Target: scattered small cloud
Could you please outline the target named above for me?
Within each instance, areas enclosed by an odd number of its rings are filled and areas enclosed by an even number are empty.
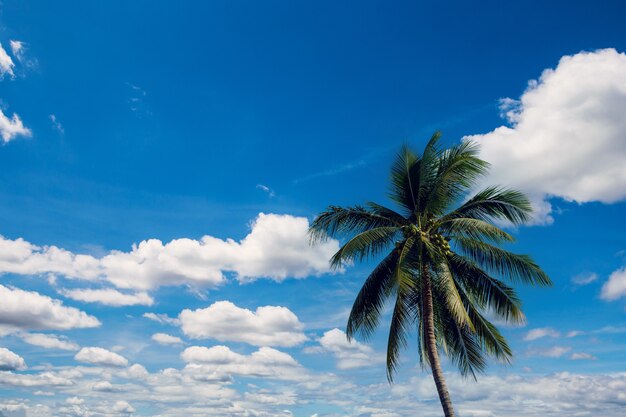
[[[6,51],[0,42],[0,80],[7,76],[11,78],[15,78],[14,69],[15,65],[13,61]]]
[[[126,84],[130,90],[130,96],[128,100],[129,109],[138,116],[151,116],[152,112],[148,108],[145,101],[145,98],[147,95],[146,91],[140,87],[134,84],[126,82]]]
[[[184,342],[178,337],[170,335],[163,333],[156,333],[152,335],[151,339],[156,342],[162,345],[174,345],[183,344]]]
[[[584,286],[589,284],[597,280],[599,276],[595,273],[582,273],[571,278],[572,285],[573,284],[577,286]]]
[[[594,356],[588,353],[582,352],[575,352],[570,355],[570,360],[597,360],[597,357]]]
[[[528,351],[528,356],[540,356],[552,358],[559,358],[570,351],[571,351],[571,347],[555,346],[550,348],[544,349],[533,349]]]
[[[53,129],[57,131],[60,135],[64,135],[65,131],[64,132],[64,128],[62,125],[58,120],[57,116],[53,114],[49,114],[49,118],[52,124]]]
[[[15,113],[9,118],[4,113],[0,108],[0,136],[4,144],[8,143],[14,139],[19,136],[25,137],[29,137],[33,134],[29,128],[25,127],[20,117]]]
[[[22,370],[26,369],[26,364],[23,358],[10,350],[5,348],[0,347],[0,371],[7,371]]]
[[[99,303],[105,305],[118,307],[123,306],[144,305],[149,306],[153,304],[154,302],[153,298],[145,292],[125,293],[119,291],[111,288],[107,288],[103,289],[63,289],[59,291],[60,294],[68,298],[78,301],[89,303]]]
[[[98,319],[73,307],[64,306],[62,302],[36,292],[7,287],[0,285],[0,331],[0,335],[29,330],[66,330],[78,328],[92,328],[102,325]],[[0,257],[3,255],[0,250]]]
[[[147,312],[142,315],[142,317],[155,321],[161,324],[165,324],[175,326],[179,326],[181,321],[177,318],[170,317],[166,314]]]
[[[26,68],[35,68],[38,63],[35,58],[31,58],[27,56],[27,45],[25,42],[16,40],[10,40],[10,47],[13,55],[22,66]]]
[[[18,336],[26,343],[48,349],[53,349],[71,351],[76,351],[80,349],[80,346],[70,341],[65,337],[51,334],[35,333],[19,333]]]
[[[601,298],[606,301],[613,301],[626,296],[626,266],[613,272],[603,286],[601,290]]]
[[[73,357],[79,362],[108,367],[126,367],[128,364],[128,360],[122,356],[116,353],[100,347],[84,347]]]
[[[219,301],[206,308],[194,310],[185,309],[180,314],[181,328],[186,336],[196,339],[213,339],[223,342],[242,342],[257,346],[277,346],[292,347],[302,343],[308,339],[303,332],[303,325],[295,314],[285,307],[277,306],[265,306],[259,307],[254,311],[239,307],[228,301]]]
[[[367,367],[384,361],[384,357],[376,352],[369,346],[361,343],[355,340],[349,342],[345,333],[339,329],[335,328],[326,332],[319,340],[319,346],[308,347],[304,349],[304,353],[312,354],[329,352],[336,358],[337,364],[337,368],[343,370]]]
[[[269,187],[265,185],[262,184],[258,184],[257,183],[256,188],[263,191],[264,192],[271,198],[276,196],[275,191]]]
[[[269,347],[261,347],[249,355],[245,355],[234,352],[226,346],[217,345],[210,348],[199,346],[193,346],[186,349],[181,353],[181,359],[188,364],[185,369],[201,380],[218,381],[226,381],[233,375],[237,375],[289,380],[298,380],[306,377],[304,370],[296,360],[288,354]]]
[[[552,328],[547,327],[545,328],[538,328],[529,330],[525,336],[523,340],[526,341],[531,341],[546,337],[556,338],[560,336],[560,333]]]

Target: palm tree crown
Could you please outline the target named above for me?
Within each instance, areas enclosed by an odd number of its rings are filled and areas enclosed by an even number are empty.
[[[443,352],[458,368],[461,374],[474,376],[485,368],[487,354],[505,362],[510,362],[512,352],[504,337],[485,315],[511,322],[520,322],[525,319],[515,290],[503,280],[541,286],[551,285],[550,279],[529,256],[515,254],[501,248],[501,244],[514,241],[513,237],[495,224],[503,221],[518,225],[530,220],[531,204],[521,192],[498,186],[489,187],[466,199],[479,178],[488,172],[488,163],[478,158],[478,146],[467,141],[446,150],[438,147],[439,133],[435,133],[420,156],[404,146],[398,154],[391,169],[390,198],[399,206],[397,211],[372,202],[363,206],[343,207],[331,206],[316,217],[310,228],[311,240],[318,241],[333,237],[344,237],[348,240],[331,259],[331,266],[336,267],[371,258],[383,258],[366,279],[354,302],[347,324],[347,335],[349,339],[358,334],[365,338],[370,337],[380,321],[386,302],[393,301],[387,348],[387,375],[390,383],[398,364],[400,350],[406,346],[408,333],[414,329],[417,333],[419,355],[421,366],[431,368],[446,417],[454,415],[439,363],[438,352]]]

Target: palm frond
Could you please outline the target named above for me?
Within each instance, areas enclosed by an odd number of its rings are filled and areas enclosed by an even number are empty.
[[[332,257],[330,263],[332,268],[339,268],[343,265],[351,262],[355,260],[361,261],[367,258],[375,256],[388,249],[390,245],[394,243],[395,238],[401,230],[397,227],[390,227],[378,227],[370,229],[360,233],[352,238],[341,247]]]
[[[476,182],[479,177],[486,174],[489,164],[478,158],[478,146],[473,142],[465,141],[460,144],[446,150],[441,153],[437,170],[436,178],[427,198],[424,210],[434,215],[441,215],[450,205],[454,203],[470,189]]]
[[[452,212],[442,217],[442,222],[455,218],[471,218],[483,220],[490,222],[496,220],[507,221],[515,225],[522,224],[530,220],[532,212],[532,205],[526,196],[522,193],[518,191],[497,186],[491,186],[479,192],[458,208]]]
[[[448,261],[450,269],[461,293],[465,293],[467,298],[477,309],[490,311],[498,318],[513,324],[520,324],[525,322],[525,317],[521,309],[521,302],[514,290],[503,282],[490,276],[484,271],[471,261],[457,254],[450,256]]]
[[[409,310],[406,303],[407,296],[399,289],[391,319],[387,347],[386,364],[388,381],[392,382],[393,378],[398,366],[400,353],[407,345],[407,337],[410,324],[411,324]]]
[[[394,272],[397,265],[398,257],[398,251],[394,250],[382,260],[370,274],[357,295],[352,307],[348,320],[346,333],[349,340],[358,334],[365,339],[369,339],[378,325],[381,317],[386,300],[391,296],[396,284],[394,277]]]
[[[436,333],[438,336],[438,343],[451,361],[459,370],[461,374],[465,376],[470,375],[476,378],[476,372],[482,371],[486,367],[486,362],[483,353],[480,348],[480,344],[475,335],[475,330],[469,328],[468,326],[458,322],[454,317],[454,313],[450,310],[445,289],[441,288],[433,287],[433,301],[436,329]]]
[[[419,190],[419,178],[411,173],[418,172],[421,162],[420,158],[405,145],[397,155],[392,165],[391,172],[391,184],[389,197],[405,211],[408,218],[415,213],[415,205],[417,194]]]
[[[548,286],[553,284],[545,272],[534,262],[530,256],[515,254],[500,248],[478,240],[467,238],[459,238],[454,241],[462,250],[465,256],[483,268],[507,278],[513,281],[531,285]]]
[[[375,213],[361,206],[347,207],[330,206],[323,212],[318,215],[313,221],[309,229],[309,234],[312,243],[323,241],[331,237],[342,235],[350,235],[360,233],[374,228],[383,227],[398,227],[404,225],[397,223],[396,219],[388,217],[381,213]]]
[[[497,243],[511,242],[516,241],[514,237],[498,227],[480,219],[466,218],[454,218],[437,223],[438,231],[452,239],[459,237],[467,237],[473,239],[481,240],[485,239],[492,242]]]

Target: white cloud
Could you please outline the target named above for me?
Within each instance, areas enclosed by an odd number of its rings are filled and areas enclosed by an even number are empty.
[[[66,377],[60,375],[54,372],[45,372],[34,374],[18,374],[11,372],[0,372],[0,385],[4,385],[18,387],[44,387],[65,386],[69,386],[75,384],[72,380]]]
[[[214,339],[220,341],[243,342],[257,346],[293,346],[303,343],[307,338],[303,332],[303,325],[295,314],[285,307],[275,306],[267,306],[259,307],[254,311],[238,307],[229,301],[219,301],[206,308],[194,310],[184,309],[179,316],[183,332],[189,337],[197,339]]]
[[[121,400],[116,402],[114,405],[113,410],[119,413],[133,413],[136,411],[135,410],[128,402]]]
[[[535,223],[548,223],[552,221],[549,198],[556,197],[580,203],[596,201],[611,203],[626,199],[626,170],[623,165],[626,158],[626,119],[623,115],[626,104],[626,55],[610,48],[589,53],[585,52],[562,57],[555,69],[545,70],[538,81],[532,81],[518,102],[506,100],[503,108],[512,126],[502,126],[489,133],[465,137],[481,144],[481,157],[491,163],[491,172],[485,183],[515,187],[529,194],[536,208]]]
[[[248,282],[261,278],[267,278],[279,281],[289,278],[301,278],[330,272],[329,259],[339,249],[339,241],[331,240],[320,245],[310,246],[307,233],[309,224],[306,218],[287,215],[265,214],[261,213],[252,224],[250,233],[239,243],[231,239],[224,240],[207,235],[198,240],[184,238],[173,240],[165,244],[156,239],[142,241],[129,252],[113,251],[101,258],[85,255],[78,255],[54,246],[37,246],[20,239],[12,240],[0,238],[0,273],[5,272],[17,274],[57,274],[70,278],[90,280],[105,279],[121,289],[151,290],[162,286],[184,285],[203,288],[215,288],[226,281],[224,272],[234,272],[240,282]]]
[[[94,365],[118,367],[124,367],[128,365],[128,360],[121,355],[99,347],[84,347],[74,357],[77,361]]]
[[[84,400],[80,398],[76,397],[70,397],[66,399],[66,402],[69,404],[76,405],[80,405],[84,403]]]
[[[11,58],[3,47],[0,42],[0,79],[7,75],[12,78],[15,76],[13,70],[15,65]]]
[[[597,280],[599,276],[595,273],[583,273],[572,277],[571,281],[574,285],[581,286],[587,285]]]
[[[188,364],[185,370],[195,375],[216,380],[223,380],[224,376],[237,375],[282,379],[298,379],[304,376],[303,370],[296,360],[286,353],[267,347],[262,347],[249,355],[244,355],[231,351],[227,346],[214,346],[210,348],[197,346],[192,346],[182,351],[181,358]]]
[[[65,133],[63,125],[59,122],[57,116],[53,114],[49,114],[49,118],[52,124],[53,129],[55,129],[58,133],[62,135]]]
[[[58,292],[66,297],[79,301],[90,303],[98,303],[110,306],[121,306],[144,305],[151,306],[154,302],[153,298],[145,292],[139,292],[132,294],[127,294],[111,288],[104,289],[77,289],[69,290],[65,289]]]
[[[594,356],[588,353],[582,352],[576,352],[571,354],[570,359],[573,360],[597,360],[597,357]]]
[[[0,347],[0,371],[4,371],[21,370],[26,369],[26,364],[23,358],[15,353],[6,348]]]
[[[180,325],[180,320],[176,318],[169,317],[167,314],[147,312],[142,315],[142,317],[155,321],[161,324],[164,324],[178,326]]]
[[[13,55],[17,60],[22,65],[27,68],[32,68],[37,66],[38,62],[36,58],[31,58],[27,57],[27,45],[25,42],[14,40],[10,40],[10,45],[11,51]]]
[[[18,136],[30,137],[32,133],[30,129],[26,128],[18,115],[14,113],[11,118],[7,117],[0,108],[0,135],[3,143],[7,143],[14,139]]]
[[[560,336],[560,333],[552,328],[547,327],[545,328],[540,328],[532,329],[528,331],[524,338],[525,341],[530,341],[538,339],[545,337],[550,337],[555,338]]]
[[[275,197],[276,195],[274,190],[267,186],[262,184],[257,184],[256,187],[257,189],[261,190],[266,193],[269,197]]]
[[[531,350],[527,353],[532,356],[541,356],[553,358],[559,358],[570,351],[571,351],[571,347],[555,346],[550,348],[544,349],[537,349]]]
[[[623,267],[611,273],[607,282],[603,286],[601,292],[601,298],[605,300],[610,301],[626,296],[626,267]]]
[[[174,336],[163,333],[154,333],[151,338],[158,343],[164,345],[174,345],[181,344],[184,342],[178,337]]]
[[[88,328],[101,326],[99,320],[73,307],[65,307],[62,302],[40,294],[36,292],[26,291],[16,288],[10,288],[0,285],[0,300],[4,300],[0,304],[0,334],[5,334],[23,330],[66,330],[76,328]]]
[[[355,340],[348,342],[346,335],[343,331],[336,328],[326,332],[319,340],[320,346],[304,349],[305,353],[312,353],[329,352],[337,359],[337,368],[344,370],[370,366],[374,364],[382,362],[384,358],[370,347]]]
[[[49,334],[33,333],[21,333],[17,335],[25,342],[29,344],[42,347],[48,349],[55,349],[71,351],[75,351],[80,349],[80,346],[72,342],[61,336]]]

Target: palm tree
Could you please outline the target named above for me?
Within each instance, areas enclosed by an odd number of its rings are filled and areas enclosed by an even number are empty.
[[[349,340],[358,334],[365,339],[370,337],[379,323],[387,301],[393,300],[386,356],[387,376],[391,383],[398,364],[400,351],[406,346],[409,332],[414,328],[417,332],[419,357],[422,367],[431,369],[445,417],[455,416],[440,364],[439,353],[443,352],[464,376],[474,376],[485,368],[487,354],[506,363],[511,361],[512,352],[504,337],[487,317],[493,317],[509,322],[518,323],[525,320],[520,301],[513,288],[502,280],[526,284],[546,286],[551,285],[550,279],[529,256],[515,254],[501,248],[501,244],[514,241],[513,237],[495,224],[505,222],[519,225],[529,220],[532,210],[528,198],[521,192],[497,186],[488,187],[467,199],[468,194],[488,169],[488,163],[478,158],[477,144],[467,141],[448,149],[438,148],[439,132],[432,136],[420,157],[405,146],[396,157],[391,170],[390,198],[398,205],[398,212],[370,201],[363,206],[344,207],[330,206],[315,218],[309,231],[313,242],[335,237],[346,237],[347,241],[331,259],[331,265],[336,268],[371,258],[383,258],[366,279],[355,300],[348,320],[346,333]]]

